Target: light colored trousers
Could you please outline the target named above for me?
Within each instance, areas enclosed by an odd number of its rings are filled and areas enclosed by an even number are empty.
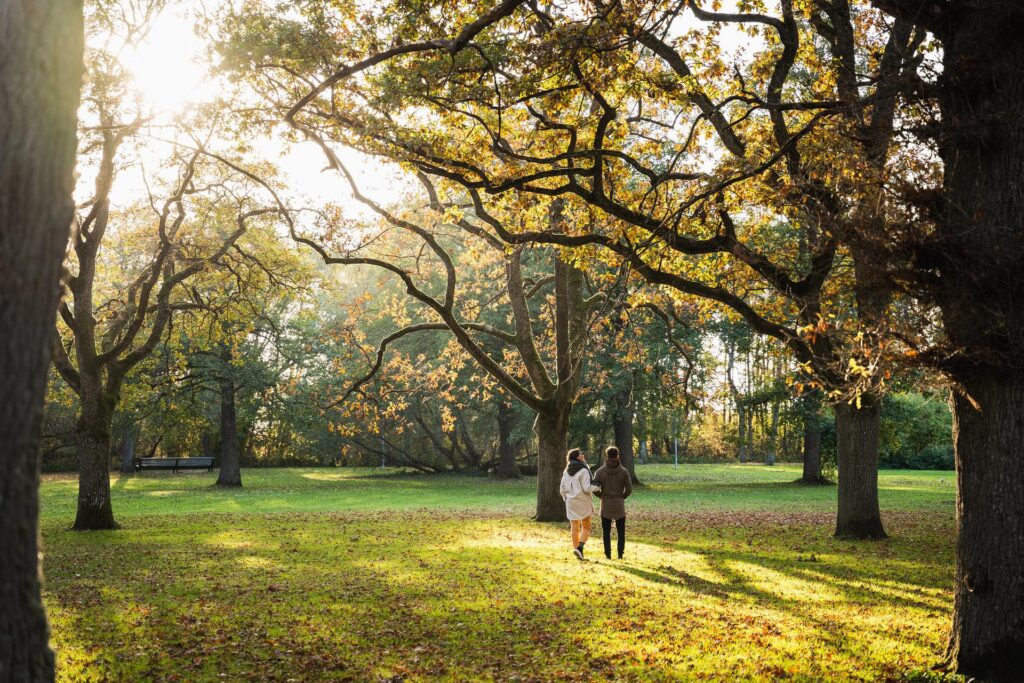
[[[591,531],[591,518],[587,517],[580,520],[570,520],[571,529],[572,547],[577,547],[580,543],[584,543],[589,539]]]

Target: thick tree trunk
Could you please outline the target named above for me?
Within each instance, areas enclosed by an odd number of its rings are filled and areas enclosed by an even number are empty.
[[[820,411],[820,400],[816,398],[809,398],[804,401],[803,422],[803,473],[799,482],[807,484],[822,484],[826,482],[822,475],[821,447],[822,435],[822,429]]]
[[[616,401],[616,409],[613,414],[613,430],[615,446],[619,449],[622,463],[627,469],[634,484],[638,484],[639,480],[636,474],[633,443],[634,421],[634,411],[632,401],[632,389],[627,386],[625,390],[621,392]]]
[[[499,457],[495,475],[498,479],[517,479],[522,476],[516,461],[516,446],[512,435],[515,418],[515,413],[512,405],[504,402],[499,402],[497,410],[497,416],[499,439],[498,453]]]
[[[110,467],[111,435],[111,415],[100,407],[105,398],[86,398],[94,395],[83,391],[82,402],[84,408],[75,426],[75,437],[79,462],[79,485],[77,515],[72,529],[86,530],[116,529],[117,525],[112,512],[109,471]]]
[[[959,673],[986,679],[1020,680],[1024,666],[1024,365],[1020,360],[1024,341],[1024,307],[1020,299],[1024,278],[1024,193],[1020,190],[1024,167],[1024,53],[1024,9],[1018,1],[980,0],[954,3],[942,36],[944,68],[940,83],[942,130],[939,150],[944,162],[944,209],[933,246],[939,266],[938,298],[950,344],[957,350],[960,365],[950,368],[963,393],[954,398],[954,431],[958,477],[958,534],[954,613],[949,654]]]
[[[55,660],[48,644],[48,628],[40,593],[38,506],[40,431],[59,289],[59,279],[73,214],[72,192],[76,144],[76,119],[81,85],[83,42],[81,1],[6,0],[0,4],[0,331],[0,476],[0,683],[53,681]]]
[[[130,427],[124,430],[121,445],[121,464],[120,471],[125,474],[134,472],[135,466],[135,435],[134,430]]]
[[[975,408],[965,396],[954,394],[954,432],[958,484],[957,507],[958,526],[954,616],[949,653],[958,670],[987,679],[1017,680],[1024,669],[1024,456],[1024,376],[1005,375],[996,377],[980,377],[962,387],[980,408]]]
[[[835,405],[837,444],[838,484],[838,509],[835,536],[841,538],[878,539],[887,537],[881,519],[878,497],[878,446],[880,419],[880,399],[869,395],[862,395],[860,408],[842,401]]]
[[[537,521],[566,521],[565,505],[559,493],[559,486],[562,474],[566,466],[567,438],[570,410],[556,410],[538,413],[533,427],[538,439],[538,472],[536,517]]]
[[[219,472],[216,485],[220,487],[241,487],[240,458],[235,399],[235,385],[230,373],[230,349],[224,352],[225,359],[223,373],[219,381],[220,385],[220,453]]]

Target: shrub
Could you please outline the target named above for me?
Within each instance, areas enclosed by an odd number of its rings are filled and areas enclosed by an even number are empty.
[[[935,397],[916,393],[893,393],[883,400],[880,434],[880,466],[887,468],[922,469],[939,469],[948,470],[953,468],[953,452],[951,430],[951,415],[947,403]]]

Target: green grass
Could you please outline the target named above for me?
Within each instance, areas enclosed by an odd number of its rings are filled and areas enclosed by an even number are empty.
[[[114,479],[114,504],[121,531],[80,533],[67,530],[74,514],[75,479],[48,475],[42,488],[45,591],[62,681],[553,680],[934,680],[950,618],[953,557],[953,480],[950,472],[881,472],[880,495],[890,540],[853,543],[830,538],[836,489],[793,485],[798,472],[793,466],[655,465],[640,468],[646,485],[631,500],[627,560],[580,563],[571,556],[566,528],[528,521],[534,497],[533,480],[509,483],[469,477],[406,475],[369,470],[301,469],[244,471],[242,491],[217,491],[208,473],[151,473]],[[599,557],[600,539],[587,544],[590,557]]]

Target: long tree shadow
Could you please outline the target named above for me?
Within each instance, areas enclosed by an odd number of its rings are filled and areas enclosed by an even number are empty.
[[[921,582],[905,580],[902,588],[889,588],[892,578],[885,568],[877,570],[830,565],[824,560],[775,559],[771,553],[731,550],[720,548],[709,550],[704,546],[684,543],[659,544],[655,539],[654,545],[663,549],[691,553],[722,579],[714,582],[672,565],[662,564],[655,567],[642,567],[625,564],[610,564],[614,570],[675,589],[725,600],[744,600],[762,609],[783,611],[808,624],[822,634],[833,634],[833,647],[843,648],[843,635],[836,634],[833,619],[815,616],[808,610],[806,600],[792,595],[781,589],[771,590],[759,587],[749,575],[736,569],[736,564],[758,567],[764,572],[773,572],[810,585],[818,585],[839,595],[842,602],[851,605],[875,606],[889,604],[928,613],[945,611],[952,608],[948,601],[906,595],[916,590],[951,591],[951,577]],[[873,629],[880,639],[887,633],[887,625]],[[927,639],[911,636],[922,646],[932,645]],[[900,561],[905,564],[924,567],[931,563]],[[915,571],[914,576],[920,576],[925,572]],[[640,538],[640,542],[652,540]]]

